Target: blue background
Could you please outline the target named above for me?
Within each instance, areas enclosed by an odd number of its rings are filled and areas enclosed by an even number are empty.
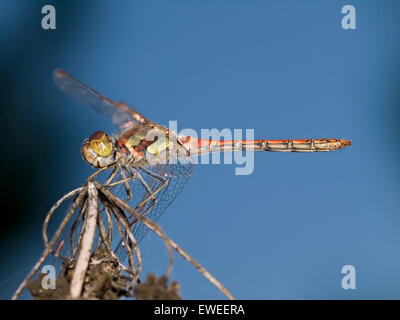
[[[55,68],[61,67],[110,98],[128,103],[156,122],[167,125],[169,120],[178,120],[179,128],[255,129],[256,138],[347,138],[353,140],[353,146],[337,152],[308,154],[282,153],[256,153],[254,174],[236,177],[233,165],[200,165],[188,185],[160,221],[164,230],[224,284],[237,299],[400,299],[399,139],[400,101],[400,1],[294,1],[110,1],[52,2],[57,11],[57,30],[41,30],[41,8],[47,1],[1,1],[0,6],[0,91],[2,130],[1,166],[3,170],[1,192],[3,206],[0,245],[3,256],[0,265],[0,298],[8,299],[43,250],[40,227],[46,213],[56,200],[71,189],[81,185],[93,170],[82,161],[79,149],[83,139],[99,128],[112,133],[112,123],[64,96],[53,84],[51,74]],[[184,299],[219,299],[225,297],[187,262],[176,255],[172,277],[180,283]],[[145,272],[163,273],[168,261],[163,242],[150,233],[143,242]],[[346,3],[355,6],[357,13],[357,30],[343,30],[341,9]],[[348,263],[356,267],[356,290],[343,290],[341,268]]]

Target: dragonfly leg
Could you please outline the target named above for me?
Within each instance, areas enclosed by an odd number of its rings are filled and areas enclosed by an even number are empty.
[[[144,168],[139,168],[144,172],[152,176],[163,183],[154,191],[151,190],[151,189],[140,174],[136,171],[137,175],[149,193],[149,196],[142,201],[142,202],[137,205],[137,208],[139,208],[148,202],[151,198],[155,200],[153,201],[156,202],[157,200],[155,196],[158,192],[159,192],[166,186],[168,182],[165,178],[158,175]]]
[[[114,166],[112,172],[108,178],[106,180],[104,184],[104,185],[108,186],[111,181],[115,178],[118,168],[118,166]]]
[[[132,174],[134,175],[130,175],[130,176],[125,178],[109,184],[108,183],[107,187],[113,187],[117,185],[122,183],[126,183],[130,181],[135,179],[136,177],[136,175]]]
[[[102,168],[98,170],[86,179],[85,185],[88,181],[94,180],[93,179],[102,172],[109,169],[111,167],[115,166],[116,162],[110,164],[109,165]]]
[[[136,178],[135,174],[131,175],[129,173],[127,174],[126,170],[123,165],[122,167],[120,164],[118,166],[114,166],[113,172],[111,174],[107,179],[104,185],[110,187],[112,187],[118,184],[123,183],[127,194],[127,198],[126,202],[132,199],[132,194],[128,182]],[[115,182],[111,183],[114,179],[117,173],[118,169],[120,169],[120,172],[123,179]]]
[[[132,194],[130,189],[129,184],[127,180],[127,176],[125,172],[126,170],[125,168],[120,166],[121,174],[123,178],[123,181],[126,193],[127,193],[127,200],[125,201],[128,201],[132,199]]]
[[[146,169],[142,168],[139,168],[147,174],[149,174],[158,180],[162,182],[161,186],[159,187],[153,192],[149,186],[144,179],[136,169],[132,167],[130,167],[132,171],[132,175],[134,175],[138,177],[140,181],[146,189],[148,191],[149,195],[141,202],[136,206],[135,210],[140,210],[140,208],[147,204],[147,202],[151,199],[153,199],[153,202],[151,204],[141,215],[144,216],[154,207],[157,201],[156,194],[166,186],[168,182],[166,179]],[[121,240],[118,244],[115,250],[117,252],[121,250],[121,246],[123,246],[123,240]],[[129,222],[129,227],[132,227],[137,221],[135,218],[133,221]]]

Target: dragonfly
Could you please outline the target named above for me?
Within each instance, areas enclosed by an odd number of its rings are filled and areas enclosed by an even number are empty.
[[[89,138],[84,140],[81,151],[84,160],[94,168],[114,172],[118,171],[121,176],[130,182],[123,185],[125,201],[133,202],[133,206],[137,212],[156,222],[180,193],[195,170],[195,162],[190,160],[195,156],[206,153],[232,151],[265,151],[288,152],[327,152],[341,149],[352,144],[351,140],[343,139],[294,139],[272,140],[265,139],[259,140],[217,140],[186,136],[180,136],[161,125],[148,119],[139,112],[125,103],[114,101],[106,97],[61,69],[56,69],[53,74],[53,78],[58,88],[73,99],[112,121],[117,132],[117,136],[111,136],[103,131],[96,131]],[[141,241],[147,232],[147,227],[132,217],[129,224],[137,241]],[[117,246],[116,250],[121,249],[121,241]]]

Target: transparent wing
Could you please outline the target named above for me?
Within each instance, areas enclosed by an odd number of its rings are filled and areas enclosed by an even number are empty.
[[[101,94],[67,73],[60,69],[54,70],[53,77],[54,81],[59,89],[76,101],[90,108],[99,114],[112,120],[117,129],[119,134],[127,128],[140,123],[150,122],[138,112],[124,103],[119,103],[105,97]]]
[[[192,175],[195,169],[195,165],[191,163],[184,164],[179,163],[175,164],[162,164],[146,167],[146,169],[166,179],[167,183],[155,196],[157,200],[156,200],[155,204],[146,215],[146,217],[156,222],[158,221],[164,212],[171,204],[182,190]],[[135,223],[132,229],[137,240],[137,241],[141,241],[149,229],[144,224],[140,223]],[[148,173],[144,172],[144,176],[152,185],[152,190],[153,192],[159,187],[161,182],[154,178]]]

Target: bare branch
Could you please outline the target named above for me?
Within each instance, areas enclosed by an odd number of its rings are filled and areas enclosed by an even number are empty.
[[[230,299],[234,301],[234,298],[226,288],[202,266],[185,251],[181,248],[163,232],[159,226],[152,221],[144,217],[139,214],[127,204],[114,195],[108,190],[95,181],[96,186],[107,198],[111,200],[122,209],[126,211],[132,215],[138,220],[145,224],[148,228],[154,232],[164,240],[168,246],[170,246],[176,250],[181,256],[194,266],[201,273],[213,284],[226,296]]]
[[[86,188],[82,188],[78,197],[75,200],[71,208],[66,215],[63,220],[52,239],[48,245],[46,245],[45,249],[37,263],[36,263],[32,269],[13,295],[12,300],[16,300],[23,290],[28,282],[38,270],[43,263],[47,257],[51,252],[56,244],[62,232],[67,224],[71,218],[74,212],[78,206],[83,200],[87,193]],[[47,219],[54,211],[50,210],[46,218],[47,223],[49,219]],[[62,203],[57,202],[58,206]],[[71,196],[71,193],[67,194]],[[42,229],[45,230],[45,228]]]
[[[98,212],[97,208],[98,206],[98,193],[95,187],[92,182],[88,182],[88,191],[87,206],[85,224],[81,247],[79,255],[75,269],[74,275],[71,282],[71,287],[70,292],[73,299],[79,298],[80,297],[85,276],[89,263],[90,258],[96,229],[97,218]]]

